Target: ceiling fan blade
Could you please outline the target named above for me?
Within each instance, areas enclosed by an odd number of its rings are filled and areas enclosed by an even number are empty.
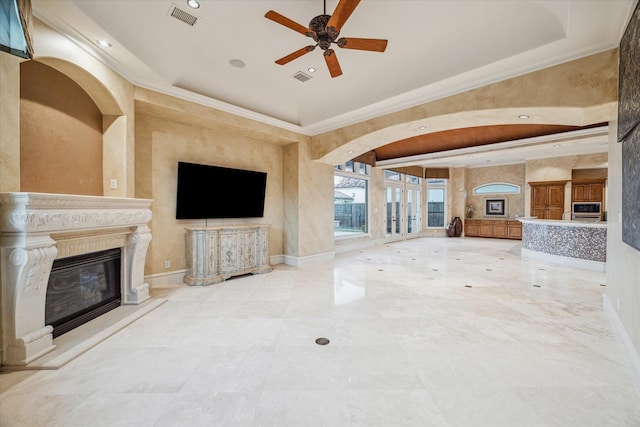
[[[388,41],[384,39],[353,38],[341,38],[336,41],[337,45],[342,48],[362,50],[380,52],[384,52],[387,46]]]
[[[324,50],[324,55],[325,61],[328,67],[331,77],[334,78],[342,75],[342,71],[335,52],[331,49]]]
[[[342,27],[359,3],[361,0],[340,0],[327,24],[326,28],[328,33],[334,38],[336,38]]]
[[[311,45],[302,48],[286,56],[275,61],[275,63],[279,64],[280,65],[284,65],[291,61],[300,57],[305,54],[314,50],[315,46]]]
[[[315,34],[313,31],[306,27],[272,10],[269,10],[265,15],[266,18],[271,20],[304,35],[310,37]]]

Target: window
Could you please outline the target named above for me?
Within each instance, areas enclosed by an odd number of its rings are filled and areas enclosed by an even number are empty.
[[[368,176],[370,172],[369,166],[362,163],[350,161],[344,165],[340,165],[340,167],[334,167],[334,237],[368,232]]]
[[[387,180],[389,180],[401,182],[401,173],[394,171],[388,170],[384,170],[384,178]]]
[[[406,177],[406,182],[409,184],[420,185],[421,183],[421,178],[419,177],[407,174]]]
[[[22,21],[20,18],[19,6],[16,0],[4,1],[0,2],[0,50],[27,59],[31,58],[33,53],[30,45],[26,37],[27,31],[23,27]]]
[[[497,194],[519,194],[521,190],[520,186],[512,184],[496,182],[482,185],[477,187],[473,189],[473,193],[478,195]]]
[[[350,172],[354,172],[354,162],[352,161],[348,161],[344,166],[342,169],[345,171]]]
[[[445,228],[445,212],[446,190],[446,179],[427,179],[427,227],[436,228]]]

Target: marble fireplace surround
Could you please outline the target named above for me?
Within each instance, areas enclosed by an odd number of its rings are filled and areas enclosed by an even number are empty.
[[[144,281],[144,263],[152,232],[146,224],[151,220],[151,200],[141,199],[18,192],[0,193],[0,257],[2,325],[0,339],[2,344],[1,362],[3,366],[25,366],[55,349],[51,325],[45,325],[45,307],[47,284],[54,259],[115,248],[122,248],[121,270],[122,305],[137,305],[149,298],[148,286]]]

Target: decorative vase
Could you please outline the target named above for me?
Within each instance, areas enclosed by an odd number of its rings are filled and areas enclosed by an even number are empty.
[[[455,217],[453,221],[452,220],[452,225],[454,229],[454,235],[455,237],[459,237],[462,235],[463,225],[462,221],[459,217]]]

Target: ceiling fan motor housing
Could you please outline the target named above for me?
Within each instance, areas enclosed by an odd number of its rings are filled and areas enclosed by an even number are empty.
[[[328,49],[335,38],[339,33],[339,32],[334,35],[330,35],[327,29],[327,25],[331,16],[329,15],[319,15],[312,19],[309,24],[309,28],[316,34],[312,34],[313,39],[317,42],[319,47],[323,50]]]

